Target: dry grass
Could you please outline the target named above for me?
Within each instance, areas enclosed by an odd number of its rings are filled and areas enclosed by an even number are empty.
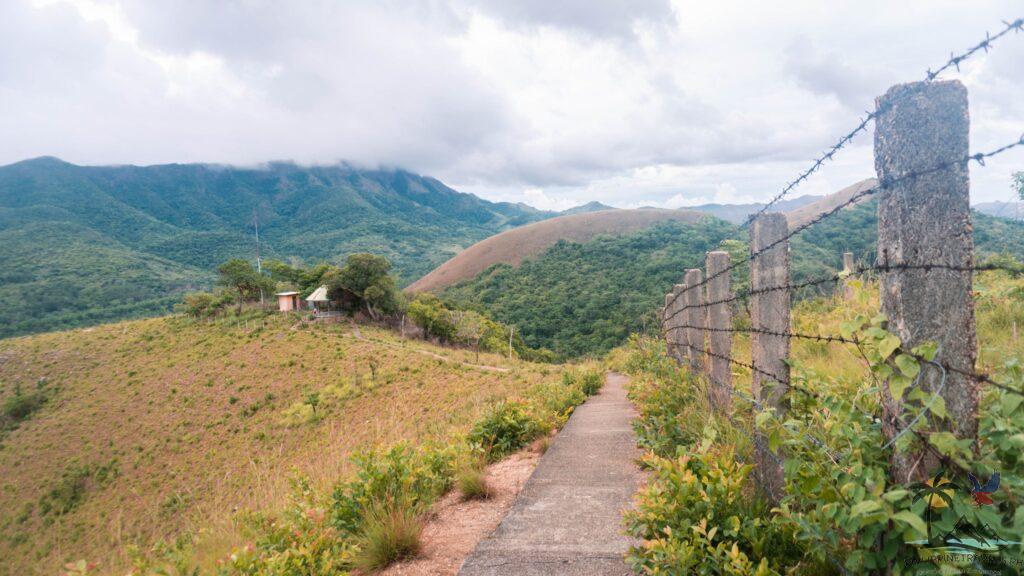
[[[361,326],[362,339],[354,337],[347,326],[335,324],[303,329],[275,316],[263,330],[169,319],[152,319],[0,341],[0,401],[12,394],[16,383],[29,390],[43,377],[53,396],[19,428],[3,435],[0,459],[0,575],[53,575],[63,562],[83,558],[100,564],[100,574],[124,574],[129,544],[147,550],[154,542],[184,534],[196,536],[198,559],[208,568],[240,541],[234,511],[278,508],[288,493],[287,480],[297,474],[307,475],[317,489],[326,489],[348,471],[347,457],[357,448],[407,439],[420,442],[465,429],[490,405],[541,381],[560,379],[560,369],[482,354],[480,362],[510,368],[506,373],[465,366],[467,353],[403,341],[389,332]],[[64,516],[43,515],[38,504],[69,472],[85,467],[93,471],[111,465],[117,474],[89,473],[80,483],[84,492],[78,505]],[[319,395],[315,413],[309,405],[310,393]]]

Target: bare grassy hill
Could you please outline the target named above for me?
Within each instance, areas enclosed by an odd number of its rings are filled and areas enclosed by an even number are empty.
[[[705,215],[693,211],[645,208],[632,210],[609,210],[563,216],[535,223],[501,233],[476,243],[410,285],[407,290],[411,292],[435,291],[460,281],[471,278],[497,263],[519,264],[523,259],[542,253],[560,240],[585,242],[601,234],[627,234],[663,221],[695,222]]]
[[[407,287],[408,292],[437,291],[475,276],[497,263],[517,265],[524,259],[541,254],[560,240],[584,243],[601,234],[622,235],[642,230],[660,222],[674,221],[692,223],[711,214],[687,209],[673,210],[642,208],[631,210],[616,209],[564,216],[530,224],[492,236],[471,246]],[[857,193],[877,186],[876,179],[870,178],[808,203],[801,201],[798,207],[785,213],[792,229],[845,202]],[[760,205],[747,205],[751,212]]]
[[[19,388],[21,397],[37,398],[38,406],[19,422],[0,421],[0,497],[0,575],[56,575],[62,563],[82,559],[99,563],[98,574],[126,574],[132,544],[146,552],[157,542],[185,537],[195,542],[198,557],[209,569],[234,546],[245,541],[238,531],[236,511],[277,508],[288,493],[289,478],[307,475],[318,489],[326,490],[349,470],[348,457],[355,449],[407,439],[415,444],[465,429],[490,405],[542,381],[560,379],[560,368],[481,354],[479,362],[502,369],[476,368],[473,353],[402,340],[386,330],[340,324],[307,327],[274,315],[263,321],[208,324],[166,317],[0,341],[0,404],[7,407]]]

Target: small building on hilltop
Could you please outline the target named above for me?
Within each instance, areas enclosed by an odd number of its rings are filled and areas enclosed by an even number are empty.
[[[299,292],[293,291],[287,291],[274,294],[278,299],[279,307],[279,311],[283,312],[287,312],[295,310],[300,310],[302,307],[302,301],[300,298]]]
[[[326,285],[319,287],[315,290],[305,299],[309,307],[314,310],[315,313],[327,312],[330,307],[330,301],[328,297],[328,289]]]

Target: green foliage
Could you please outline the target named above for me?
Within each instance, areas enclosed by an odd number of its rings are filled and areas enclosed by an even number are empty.
[[[24,391],[20,384],[14,384],[13,394],[4,399],[0,407],[0,433],[16,428],[22,422],[28,419],[45,404],[55,391],[52,387],[48,387],[45,379],[39,379],[35,385],[35,389],[29,392]]]
[[[501,402],[492,408],[470,431],[467,438],[471,446],[477,446],[484,450],[490,461],[496,461],[521,448],[539,435],[542,430],[542,424],[528,412],[527,405],[517,402]]]
[[[1024,171],[1013,172],[1012,178],[1011,187],[1017,194],[1020,200],[1024,201]]]
[[[701,452],[672,459],[651,456],[644,462],[651,470],[651,477],[638,496],[636,509],[627,512],[625,521],[629,532],[645,541],[643,546],[631,549],[628,559],[636,572],[649,574],[754,575],[782,574],[799,566],[800,552],[790,533],[771,519],[768,506],[752,499],[747,492],[747,478],[752,474],[752,466],[738,462],[734,454],[726,450],[719,452]],[[805,574],[829,573],[828,569],[812,571],[804,569]]]
[[[709,217],[696,224],[666,223],[632,234],[612,237],[602,236],[583,244],[561,241],[540,256],[526,260],[517,267],[501,264],[492,267],[475,278],[447,289],[443,294],[445,301],[457,308],[477,310],[506,325],[515,325],[528,347],[550,349],[562,357],[604,352],[623,342],[628,335],[646,325],[653,329],[656,321],[652,312],[667,287],[677,281],[681,269],[703,265],[705,251],[713,249],[734,230],[733,225]]]
[[[629,519],[629,530],[645,542],[631,551],[631,562],[646,573],[820,574],[837,573],[955,573],[956,557],[934,553],[946,546],[945,538],[957,525],[971,537],[1018,543],[1024,530],[1024,518],[1015,495],[1024,489],[1024,460],[1019,455],[1024,442],[1024,396],[994,387],[982,387],[979,427],[980,451],[949,433],[943,398],[919,389],[917,378],[937,352],[930,344],[902,351],[899,340],[886,329],[885,317],[843,313],[842,336],[858,339],[861,356],[867,361],[866,372],[822,374],[809,370],[797,359],[791,360],[793,384],[814,394],[790,394],[790,407],[784,420],[765,410],[746,420],[752,409],[737,396],[735,411],[725,418],[708,407],[702,380],[688,376],[664,356],[663,345],[638,336],[608,358],[611,365],[634,375],[630,393],[641,413],[636,425],[640,444],[651,452],[645,461],[654,472]],[[751,437],[756,429],[773,449],[785,452],[785,497],[772,511],[758,503],[750,479]],[[927,483],[894,484],[889,470],[892,452],[927,450],[938,452],[948,465]],[[1012,317],[1018,282],[1005,275],[984,278],[979,296],[980,326],[992,322],[987,316]],[[894,396],[903,398],[902,424],[912,428],[893,445],[887,445],[878,395],[885,382]],[[967,471],[983,479],[999,471],[1003,481],[993,506],[975,506],[971,501]],[[1024,390],[1024,371],[1016,359],[1006,362],[993,377],[1010,389]],[[799,323],[819,323],[830,301],[801,305]],[[1021,544],[1009,544],[1003,555],[1012,559],[1021,553]]]
[[[749,256],[746,231],[720,220],[709,218],[695,224],[663,223],[635,233],[612,237],[599,237],[584,243],[560,242],[542,254],[515,267],[502,264],[490,268],[476,277],[446,289],[441,295],[450,306],[479,311],[499,322],[516,326],[529,347],[550,349],[562,357],[604,353],[625,342],[630,333],[657,330],[655,312],[662,304],[666,290],[681,279],[683,269],[704,267],[705,252],[717,249],[729,252],[733,262],[744,262]],[[794,282],[831,275],[842,267],[842,253],[850,250],[861,263],[874,263],[876,249],[877,201],[868,201],[840,212],[794,237],[791,246],[791,277]],[[979,260],[999,253],[1024,260],[1024,223],[973,213],[975,249]],[[738,266],[732,273],[733,291],[749,288],[749,266]],[[821,296],[830,284],[801,290],[798,298]]]
[[[415,280],[471,244],[506,229],[555,215],[514,204],[493,203],[450,189],[438,181],[402,171],[367,171],[341,165],[307,168],[281,162],[255,169],[200,165],[80,167],[47,157],[0,167],[0,305],[0,336],[58,329],[168,312],[185,292],[211,288],[214,278],[210,271],[229,258],[254,258],[252,208],[258,208],[263,255],[269,259],[342,262],[347,254],[361,252],[381,254],[394,263],[401,285]]]
[[[332,524],[343,533],[357,534],[367,511],[371,505],[384,505],[401,500],[402,504],[413,508],[417,513],[421,512],[451,485],[455,464],[455,454],[450,450],[428,450],[417,454],[409,445],[399,444],[385,451],[373,450],[357,454],[353,458],[357,471],[354,479],[341,483],[334,489],[330,511]]]
[[[239,306],[245,301],[258,301],[262,295],[266,296],[273,293],[275,286],[272,279],[259,273],[251,263],[243,259],[235,259],[226,261],[218,267],[218,283],[223,286],[232,289]]]
[[[444,342],[450,341],[455,338],[457,331],[449,310],[444,305],[438,297],[429,293],[420,293],[409,305],[407,311],[409,318],[424,331],[427,336],[434,337]]]
[[[345,266],[335,272],[328,272],[322,276],[329,289],[329,297],[333,300],[341,302],[343,306],[352,311],[365,311],[376,320],[381,315],[392,315],[398,312],[402,306],[401,298],[394,279],[389,273],[392,264],[384,257],[366,253],[348,255]]]

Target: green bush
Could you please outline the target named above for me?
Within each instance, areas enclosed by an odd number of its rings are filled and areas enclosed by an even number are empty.
[[[2,408],[3,415],[12,422],[17,423],[26,419],[43,405],[45,398],[41,392],[24,393],[17,389],[15,394],[4,401]]]
[[[334,489],[331,507],[331,515],[334,526],[343,533],[350,534],[358,533],[370,504],[403,501],[420,513],[451,485],[454,474],[455,458],[453,450],[427,449],[418,453],[406,444],[399,444],[385,451],[372,450],[354,455],[353,460],[357,466],[355,479],[338,484]]]
[[[631,549],[627,560],[637,572],[651,574],[746,574],[757,575],[780,574],[797,565],[801,554],[791,534],[770,520],[769,506],[752,499],[745,491],[747,479],[752,472],[752,466],[739,463],[731,451],[717,453],[706,452],[669,459],[651,456],[645,462],[653,471],[648,483],[639,495],[636,508],[628,512],[625,521],[630,532],[645,543]],[[831,572],[827,568],[819,572],[811,571],[803,573],[823,574]]]
[[[536,437],[544,428],[528,411],[524,404],[511,401],[503,401],[498,404],[473,426],[468,436],[470,444],[481,448],[487,453],[489,461],[496,461],[521,448]]]

